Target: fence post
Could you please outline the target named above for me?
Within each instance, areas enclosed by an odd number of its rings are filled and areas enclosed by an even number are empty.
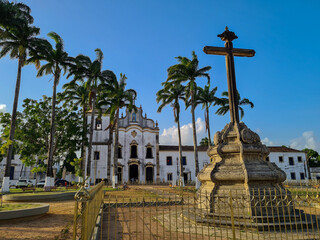
[[[229,202],[230,206],[231,220],[232,228],[232,232],[233,238],[231,239],[235,240],[236,239],[235,232],[234,216],[233,210],[232,199],[232,191],[230,190],[230,200]]]

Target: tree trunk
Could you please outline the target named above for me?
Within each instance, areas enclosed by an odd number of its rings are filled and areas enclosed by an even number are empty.
[[[16,84],[14,100],[10,127],[9,140],[13,143],[9,145],[7,153],[6,165],[5,169],[5,173],[4,177],[10,177],[11,163],[11,161],[13,153],[13,145],[15,129],[16,125],[17,109],[18,102],[19,96],[20,87],[21,79],[21,72],[24,62],[23,58],[20,57],[18,61],[18,70]]]
[[[87,160],[87,172],[86,176],[89,177],[90,177],[91,173],[91,159],[92,145],[93,137],[94,119],[95,114],[96,96],[96,89],[94,89],[92,93],[93,96],[92,101],[92,106],[91,111],[92,109],[91,118],[89,134],[88,155]]]
[[[195,167],[195,177],[197,177],[199,170],[198,158],[197,141],[196,129],[195,120],[195,112],[194,114],[195,109],[194,96],[194,92],[192,89],[191,94],[191,103],[192,123],[193,131],[194,149]]]
[[[85,141],[87,134],[87,123],[86,110],[87,112],[86,106],[83,106],[83,120],[82,118],[83,124],[83,131],[81,147],[81,161],[80,165],[81,173],[81,177],[84,177],[85,175]]]
[[[114,155],[113,172],[113,179],[116,175],[117,177],[118,165],[117,166],[118,159],[118,141],[119,127],[118,123],[119,119],[119,109],[117,109],[116,114],[115,125],[116,123],[115,128],[116,126],[115,131],[114,148]]]
[[[53,178],[53,162],[54,144],[55,126],[55,115],[56,97],[56,89],[58,80],[58,75],[60,75],[59,71],[56,67],[56,71],[54,77],[53,93],[52,100],[51,120],[50,138],[48,154],[48,160],[47,171],[47,175],[45,176]]]
[[[113,137],[113,127],[110,127],[109,130],[109,141],[108,150],[107,155],[108,153],[107,171],[107,175],[108,181],[112,182],[111,181],[111,177],[110,179],[111,171],[111,149]]]
[[[179,152],[180,168],[180,177],[179,175],[180,179],[178,180],[182,180],[183,176],[183,168],[182,153],[181,135],[180,126],[180,121],[178,116],[177,122],[178,128],[178,132],[179,148]],[[183,187],[183,182],[182,185]],[[180,184],[180,181],[179,182]]]
[[[208,130],[207,128],[208,134],[208,144],[209,148],[211,145],[211,141],[210,128],[209,113],[209,108],[207,104],[206,105],[207,118],[206,119],[207,123],[206,123]]]

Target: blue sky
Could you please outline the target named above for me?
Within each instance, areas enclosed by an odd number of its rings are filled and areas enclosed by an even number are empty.
[[[94,1],[74,0],[63,1],[33,0],[24,2],[30,6],[35,20],[35,25],[41,28],[41,36],[45,37],[50,31],[56,31],[64,40],[66,49],[72,57],[81,53],[95,58],[94,49],[101,48],[104,53],[104,69],[113,70],[116,74],[125,73],[128,78],[128,87],[136,89],[138,93],[137,105],[141,104],[147,116],[159,122],[162,144],[172,143],[175,131],[172,111],[170,107],[165,108],[161,114],[157,113],[156,93],[161,87],[161,82],[166,80],[168,67],[176,63],[175,56],[191,56],[192,49],[197,52],[201,67],[209,65],[213,67],[210,73],[213,86],[218,86],[218,96],[227,89],[225,62],[224,57],[203,54],[202,48],[207,45],[223,47],[223,43],[216,35],[224,31],[226,25],[240,37],[234,41],[234,47],[255,49],[257,55],[252,58],[235,58],[237,86],[242,97],[249,98],[255,105],[254,109],[245,108],[245,116],[243,120],[252,130],[257,131],[267,145],[290,145],[296,148],[311,147],[320,150],[320,131],[319,127],[320,111],[320,67],[320,51],[317,43],[320,37],[318,16],[320,5],[320,1],[248,1],[218,1],[164,0],[160,1],[140,0],[98,0]],[[19,105],[21,107],[23,98],[39,99],[43,95],[52,95],[52,76],[37,78],[34,66],[25,66],[22,71],[22,80]],[[1,85],[0,104],[5,104],[7,111],[11,113],[17,68],[17,61],[6,57],[0,60]],[[215,132],[222,129],[229,120],[229,114],[223,117],[214,115],[216,108],[211,108],[211,131]],[[191,113],[187,110],[182,112],[182,123],[185,133],[183,141],[186,145],[192,143],[190,132]],[[196,113],[199,125],[199,138],[205,136],[203,125],[203,112],[200,106]],[[68,80],[61,78],[59,89]],[[199,85],[204,85],[206,79],[198,79]]]

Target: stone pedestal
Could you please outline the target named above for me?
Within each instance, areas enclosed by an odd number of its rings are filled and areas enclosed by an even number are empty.
[[[199,173],[198,178],[201,182],[201,187],[198,192],[197,200],[198,210],[209,218],[215,215],[227,219],[231,216],[249,219],[259,219],[276,214],[281,216],[293,211],[293,209],[287,208],[282,211],[275,212],[272,208],[261,208],[255,206],[265,206],[267,202],[274,201],[275,204],[282,199],[285,201],[291,201],[290,192],[286,192],[282,184],[286,178],[286,174],[274,164],[265,160],[269,153],[268,148],[262,144],[258,135],[252,131],[243,123],[228,123],[221,132],[219,130],[214,136],[214,145],[208,149],[208,155],[210,156],[211,162]],[[235,204],[234,209],[241,207],[241,211],[237,210],[232,213],[232,208],[229,204]]]

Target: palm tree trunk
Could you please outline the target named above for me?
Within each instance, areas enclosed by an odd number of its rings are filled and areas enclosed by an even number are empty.
[[[197,177],[199,170],[198,158],[197,141],[196,129],[195,120],[195,112],[194,114],[195,109],[194,96],[194,92],[192,89],[191,94],[191,102],[192,123],[193,131],[194,149],[195,167],[195,177]]]
[[[56,89],[58,80],[58,71],[57,69],[54,78],[53,93],[52,100],[51,119],[50,138],[48,154],[48,158],[47,173],[46,177],[53,177],[53,162],[54,144],[55,126],[55,115],[56,97]]]
[[[22,57],[20,57],[18,61],[18,68],[16,84],[14,100],[12,114],[11,123],[10,127],[9,140],[13,143],[9,145],[7,153],[6,165],[5,169],[5,173],[4,177],[10,177],[11,163],[11,161],[13,153],[13,146],[14,136],[16,124],[17,108],[19,96],[20,87],[21,79],[21,72],[24,61]]]
[[[118,141],[119,127],[118,123],[119,117],[119,109],[117,109],[115,123],[116,124],[114,144],[114,155],[113,172],[113,177],[114,179],[116,175],[117,177],[118,165],[117,166],[118,159]]]
[[[209,108],[207,104],[206,105],[206,112],[207,114],[206,123],[208,130],[207,128],[208,132],[208,145],[210,148],[211,144],[211,140],[210,129],[209,112]]]
[[[87,159],[87,173],[86,175],[87,177],[91,175],[91,159],[92,145],[93,137],[94,119],[95,112],[96,98],[96,92],[95,88],[92,92],[93,95],[92,100],[92,107],[90,127],[89,134],[88,154]]]
[[[83,124],[83,132],[82,136],[81,151],[81,167],[80,165],[81,173],[81,177],[84,177],[85,175],[85,141],[87,134],[87,121],[86,112],[87,110],[85,104],[83,107],[83,114],[82,118]]]
[[[180,126],[180,121],[178,116],[177,122],[178,128],[178,132],[179,148],[179,152],[180,168],[180,177],[179,175],[180,179],[178,180],[182,180],[183,176],[183,168],[182,153],[181,135]],[[183,182],[182,185],[183,187]],[[180,184],[180,181],[179,182]]]
[[[111,181],[110,174],[111,176],[111,148],[113,136],[113,127],[110,127],[109,132],[109,138],[108,153],[107,151],[108,156],[107,169],[107,175],[108,181]]]

